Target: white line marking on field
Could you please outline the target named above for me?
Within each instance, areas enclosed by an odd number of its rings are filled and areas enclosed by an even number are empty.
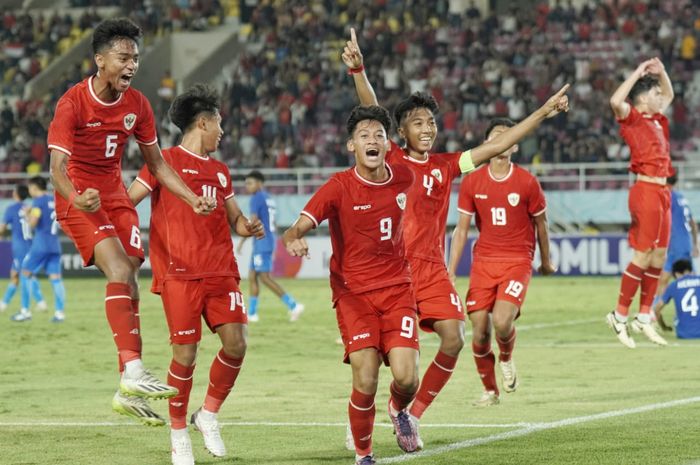
[[[34,422],[28,421],[23,422],[0,422],[0,427],[121,427],[141,426],[141,423],[131,422],[84,422],[38,421]],[[277,427],[347,427],[347,422],[242,422],[221,421],[219,425],[230,426],[254,426]],[[519,422],[519,423],[486,424],[468,423],[423,424],[422,423],[421,428],[474,428],[485,429],[492,428],[496,429],[505,428],[520,428],[532,426],[534,423]],[[376,427],[394,428],[392,423],[376,423]]]
[[[597,414],[576,417],[545,423],[535,423],[520,429],[467,440],[430,449],[414,454],[406,454],[377,460],[378,464],[400,463],[422,458],[438,455],[476,446],[509,439],[517,438],[541,431],[553,429],[595,421],[675,407],[700,402],[700,396],[666,402],[650,404],[638,407],[610,411]]]

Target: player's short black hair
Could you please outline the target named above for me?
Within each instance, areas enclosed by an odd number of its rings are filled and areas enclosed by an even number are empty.
[[[687,259],[679,259],[673,263],[672,268],[672,273],[681,275],[687,272],[691,272],[693,269],[692,262]]]
[[[394,109],[394,117],[396,125],[399,126],[402,124],[402,120],[412,111],[419,108],[427,108],[433,115],[437,115],[439,109],[439,105],[433,96],[424,92],[415,92],[407,98],[399,102]]]
[[[22,184],[17,184],[15,187],[15,191],[19,199],[23,201],[29,197],[28,187],[26,185]]]
[[[101,52],[106,48],[111,47],[116,40],[129,39],[137,43],[143,34],[141,28],[128,18],[113,18],[105,20],[98,24],[93,33],[92,44],[93,52],[96,54]]]
[[[30,178],[28,182],[29,185],[33,185],[40,189],[42,191],[47,189],[47,183],[46,179],[40,176],[35,176],[31,178]]]
[[[660,85],[658,78],[657,78],[652,75],[647,75],[637,80],[633,86],[628,95],[633,104],[636,103],[637,98],[642,94],[647,92],[653,88]]]
[[[675,171],[672,175],[667,178],[667,184],[673,186],[675,186],[678,180],[678,177],[676,172]]]
[[[515,126],[517,124],[509,118],[499,117],[498,118],[494,118],[490,121],[489,125],[486,129],[484,139],[487,140],[494,129],[499,126],[504,126],[510,128]]]
[[[252,178],[264,183],[265,179],[263,174],[261,172],[257,170],[253,170],[246,175],[246,179],[248,178]]]
[[[381,123],[387,133],[388,133],[391,127],[391,118],[388,111],[384,107],[378,106],[361,106],[361,105],[353,108],[348,118],[346,126],[348,134],[352,136],[356,127],[361,121],[370,120],[374,120]]]
[[[172,103],[168,112],[170,119],[184,134],[202,113],[206,113],[213,116],[220,109],[220,97],[218,93],[212,86],[201,83],[195,84],[182,94],[178,95]]]

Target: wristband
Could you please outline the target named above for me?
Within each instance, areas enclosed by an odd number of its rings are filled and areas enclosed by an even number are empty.
[[[471,150],[467,150],[462,153],[459,159],[459,165],[461,173],[467,173],[473,171],[475,168],[472,158],[471,154]]]
[[[357,74],[362,72],[366,69],[365,68],[363,64],[359,66],[361,67],[356,68],[352,68],[348,70],[347,74],[350,75]]]

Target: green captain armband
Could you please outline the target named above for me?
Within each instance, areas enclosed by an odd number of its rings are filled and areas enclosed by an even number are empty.
[[[475,168],[471,155],[471,150],[467,150],[462,153],[459,159],[459,165],[461,173],[467,173],[473,171]]]

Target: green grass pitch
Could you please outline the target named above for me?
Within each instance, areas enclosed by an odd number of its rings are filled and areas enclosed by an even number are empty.
[[[636,335],[637,350],[624,349],[603,322],[617,295],[618,279],[537,278],[531,284],[519,329],[514,356],[522,383],[515,394],[502,394],[502,404],[481,410],[470,405],[482,393],[469,348],[469,336],[454,376],[421,421],[426,455],[406,456],[398,449],[385,412],[390,374],[387,368],[380,373],[374,452],[381,463],[443,464],[632,465],[688,465],[700,463],[700,362],[700,341],[679,341],[669,334],[670,347],[656,347]],[[67,321],[58,325],[49,323],[51,313],[34,313],[33,322],[13,323],[8,320],[18,301],[0,319],[0,464],[61,464],[157,465],[170,463],[168,428],[148,429],[111,412],[110,401],[117,385],[117,358],[103,308],[104,281],[97,279],[67,279]],[[207,454],[198,433],[191,432],[197,464],[353,464],[355,454],[344,449],[345,426],[350,385],[350,368],[341,363],[342,348],[334,342],[338,336],[327,280],[281,280],[282,285],[307,307],[300,321],[289,324],[284,306],[269,291],[263,290],[260,305],[261,322],[250,325],[248,355],[236,385],[220,414],[230,457],[217,460]],[[143,279],[142,318],[145,364],[164,380],[170,358],[167,331],[159,299],[146,292],[149,283]],[[202,341],[190,406],[192,412],[203,401],[210,364],[219,344],[216,337],[208,333]],[[421,369],[425,369],[437,350],[437,338],[423,333]],[[155,409],[167,417],[167,402],[154,402]],[[460,280],[458,290],[463,296],[468,281]]]

